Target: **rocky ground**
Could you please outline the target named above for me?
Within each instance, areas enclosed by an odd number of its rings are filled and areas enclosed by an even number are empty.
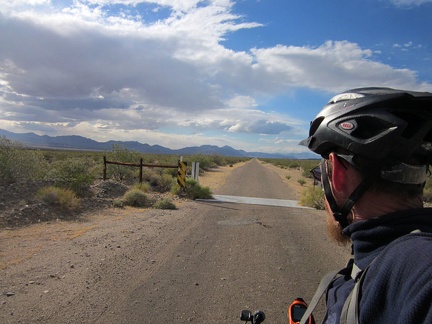
[[[43,181],[28,183],[17,183],[6,186],[0,187],[0,238],[4,246],[9,245],[9,247],[20,246],[9,242],[16,240],[28,239],[37,240],[42,232],[44,237],[58,236],[58,231],[67,232],[71,235],[79,235],[87,231],[85,224],[91,221],[103,221],[104,217],[110,217],[114,214],[118,215],[132,213],[136,208],[125,208],[121,209],[113,207],[113,201],[122,197],[131,186],[110,180],[106,181],[99,180],[91,187],[92,197],[81,199],[81,207],[75,210],[66,210],[48,205],[36,199],[35,195],[39,188],[51,184]],[[231,171],[244,164],[240,163],[233,166],[220,167],[210,172],[206,172],[198,179],[201,186],[210,188],[213,193],[218,194],[218,188],[224,185]],[[10,265],[25,259],[27,254],[32,253],[25,248],[9,250],[0,247],[0,271]],[[279,168],[272,165],[266,165],[276,172],[292,187],[296,189],[298,200],[304,188],[297,182],[301,177],[301,170]],[[187,200],[168,193],[160,193],[154,192],[149,194],[154,201],[165,198],[171,199],[175,205],[180,205]],[[31,246],[39,246],[38,242],[27,244]],[[76,229],[72,230],[64,229],[75,225]]]
[[[283,276],[284,284],[274,285],[274,278],[279,278],[286,267],[290,268],[298,249],[288,241],[282,244],[278,237],[295,238],[299,231],[312,228],[312,232],[323,229],[323,212],[313,210],[305,212],[300,209],[291,211],[291,217],[300,221],[284,228],[285,233],[280,233],[280,221],[284,222],[286,210],[275,208],[259,217],[262,206],[243,206],[239,208],[203,202],[192,202],[172,197],[178,210],[161,210],[150,208],[113,208],[112,201],[124,194],[128,187],[112,182],[94,183],[94,198],[83,200],[81,210],[68,214],[48,208],[32,197],[39,184],[18,184],[0,191],[2,202],[0,214],[7,227],[0,228],[0,323],[143,323],[143,319],[129,320],[126,315],[141,314],[144,306],[159,316],[177,316],[157,323],[168,322],[182,323],[194,321],[200,323],[233,322],[217,318],[234,319],[241,308],[258,305],[252,295],[253,303],[247,299],[244,289],[266,278],[272,278],[262,287],[264,303],[274,318],[279,311],[285,319],[286,299],[277,297],[277,305],[269,302],[266,294],[282,296],[273,289],[290,290],[295,296],[285,296],[287,300],[298,296],[289,275]],[[200,177],[200,184],[209,188],[216,194],[223,194],[230,175],[242,174],[243,179],[258,172],[240,173],[239,165],[219,168]],[[280,175],[281,180],[296,190],[289,190],[289,199],[298,199],[303,188],[298,181],[301,177],[301,170],[284,169],[265,165]],[[312,251],[311,246],[321,246],[327,241],[318,238],[318,243],[308,231],[299,233],[298,240],[305,240],[300,255]],[[261,253],[270,258],[260,270],[249,272],[248,253]],[[246,235],[241,225],[227,225],[227,219],[253,219],[246,229],[255,235]],[[188,298],[179,298],[178,293],[199,294],[192,301],[203,300],[203,304],[178,306],[183,303],[188,304]],[[218,314],[221,309],[227,311],[233,303],[226,298],[228,291],[234,300],[244,300],[241,305],[234,305],[232,313]],[[234,181],[234,191],[257,196],[254,190],[242,190],[242,181]],[[213,320],[197,313],[208,311],[217,315]],[[309,260],[320,260],[322,252],[313,252]],[[244,277],[246,273],[251,282],[246,284],[233,279]],[[264,233],[261,243],[256,245],[253,238]],[[125,306],[140,308],[125,315]],[[260,251],[272,246],[280,246],[282,250]],[[268,188],[275,183],[266,181],[263,187]],[[207,289],[213,286],[211,297]],[[312,271],[318,278],[321,273]],[[301,282],[302,290],[308,288]],[[259,183],[248,188],[260,187]],[[315,289],[315,278],[311,282]],[[233,253],[239,249],[239,256]],[[146,291],[143,296],[139,289]],[[223,216],[226,211],[231,216]]]
[[[81,198],[80,207],[75,210],[66,210],[40,201],[35,198],[37,191],[42,187],[51,185],[53,184],[45,181],[39,181],[15,183],[5,186],[0,186],[0,228],[11,229],[43,222],[61,221],[66,220],[71,221],[78,220],[100,210],[113,207],[113,201],[122,197],[131,186],[118,182],[109,180],[107,181],[97,180],[91,188],[91,198]],[[209,187],[213,191],[225,183],[228,173],[242,164],[238,164],[233,167],[228,166],[219,168],[206,173],[200,177],[200,184],[205,187]],[[283,179],[297,190],[299,200],[302,187],[297,181],[301,176],[301,170],[283,169],[270,165],[268,166],[280,174]],[[155,201],[165,198],[169,198],[176,202],[181,198],[168,193],[149,192],[150,198]]]
[[[79,207],[75,209],[66,209],[53,205],[48,204],[35,198],[37,192],[40,188],[52,185],[52,183],[44,181],[37,181],[21,183],[16,183],[5,186],[0,186],[0,228],[11,229],[38,223],[49,221],[60,221],[65,220],[72,221],[77,220],[102,209],[112,208],[114,200],[120,199],[130,187],[124,183],[109,180],[107,181],[97,180],[90,189],[90,196],[87,198],[81,198]],[[156,201],[167,197],[173,200],[178,200],[179,198],[168,193],[150,192],[148,194],[151,200]]]
[[[115,208],[113,204],[114,200],[121,198],[131,186],[111,180],[105,181],[97,180],[91,188],[91,198],[81,198],[80,207],[74,210],[67,210],[42,202],[35,198],[37,191],[42,187],[52,185],[52,182],[40,181],[16,183],[5,186],[0,186],[0,242],[0,271],[10,265],[26,259],[32,252],[28,247],[39,246],[38,237],[44,236],[41,241],[53,236],[57,237],[59,232],[66,232],[74,236],[83,234],[88,230],[85,224],[90,221],[95,222],[103,221],[104,217],[110,217],[114,214],[119,215],[133,213],[136,208]],[[229,173],[233,168],[227,166],[218,169],[213,172],[207,172],[205,176],[201,177],[201,185],[216,188],[222,184]],[[149,192],[149,197],[154,201],[169,197],[177,206],[186,200],[168,193]],[[25,248],[20,244],[15,244],[13,240],[29,241]],[[9,248],[16,246],[18,248],[6,249],[5,245]],[[71,225],[74,229],[70,230]]]

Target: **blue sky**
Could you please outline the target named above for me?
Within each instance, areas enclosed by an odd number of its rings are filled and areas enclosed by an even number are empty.
[[[236,0],[144,0],[0,0],[0,128],[15,132],[34,132],[40,135],[81,135],[98,141],[119,140],[155,144],[173,148],[208,144],[221,146],[228,145],[242,150],[287,154],[307,151],[297,143],[307,136],[309,123],[328,100],[337,93],[352,88],[367,86],[381,86],[432,92],[432,0]]]

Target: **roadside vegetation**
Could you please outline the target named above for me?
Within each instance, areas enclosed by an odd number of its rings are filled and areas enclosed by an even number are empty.
[[[101,152],[68,150],[36,149],[27,148],[18,142],[0,136],[0,187],[8,186],[16,184],[32,186],[37,182],[38,189],[34,197],[23,197],[20,204],[24,206],[33,200],[60,210],[69,211],[79,211],[82,202],[93,198],[95,185],[102,182],[104,166],[104,157],[109,161],[138,164],[142,158],[144,164],[159,165],[177,165],[180,156],[156,154],[145,154],[130,150],[120,145],[114,145],[110,151]],[[107,164],[106,173],[107,180],[102,191],[107,191],[108,182],[122,184],[128,188],[123,195],[112,200],[112,206],[117,207],[131,206],[141,208],[176,209],[175,201],[178,197],[190,199],[212,198],[211,188],[203,187],[193,179],[187,178],[185,188],[180,188],[177,182],[177,168],[143,167],[142,182],[139,184],[139,168],[122,165]],[[191,174],[191,162],[199,162],[201,174],[221,166],[230,165],[247,160],[248,158],[227,157],[216,155],[197,155],[183,156],[183,161],[187,162],[187,176]]]
[[[296,181],[304,188],[299,201],[300,205],[314,208],[319,210],[324,209],[324,194],[322,188],[319,184],[315,182],[310,172],[314,168],[319,164],[319,159],[296,160],[298,159],[261,159],[264,161],[272,164],[278,167],[285,169],[295,169],[301,171],[301,178]],[[289,181],[292,178],[288,176],[286,177]]]
[[[0,137],[0,185],[6,185],[20,181],[35,180],[43,179],[46,175],[49,164],[45,159],[43,153],[40,151],[24,149],[22,145],[18,142],[12,141],[4,137]]]
[[[80,202],[84,199],[92,198],[94,184],[102,181],[104,165],[103,161],[104,155],[108,161],[131,163],[138,163],[142,157],[144,164],[163,165],[176,165],[180,157],[174,155],[150,154],[144,154],[129,150],[119,145],[114,145],[111,151],[102,152],[40,149],[30,149],[25,147],[20,143],[0,136],[0,186],[7,186],[16,183],[26,183],[30,186],[36,181],[46,183],[37,192],[34,197],[23,197],[22,204],[25,205],[28,200],[34,199],[47,205],[66,210],[79,210]],[[107,180],[127,186],[126,194],[112,200],[112,206],[117,207],[128,206],[165,209],[176,209],[174,197],[183,197],[189,199],[205,199],[213,197],[210,188],[202,186],[191,178],[187,178],[185,188],[180,188],[177,183],[177,168],[144,168],[142,177],[143,182],[139,183],[139,168],[108,164],[106,172]],[[319,160],[273,159],[260,159],[263,161],[285,169],[296,169],[301,171],[301,178],[296,180],[304,188],[300,200],[302,205],[320,209],[324,209],[324,198],[323,191],[320,185],[314,182],[310,170],[318,165]],[[228,157],[216,155],[198,155],[183,156],[183,161],[188,161],[187,175],[191,175],[191,162],[200,162],[200,174],[221,166],[231,165],[248,160],[250,158]],[[424,202],[429,205],[432,201],[432,182],[429,177],[425,187]],[[292,178],[287,176],[288,181]]]
[[[324,209],[324,193],[322,187],[313,178],[310,171],[318,165],[320,161],[318,159],[314,160],[278,159],[261,159],[261,160],[284,169],[296,169],[301,170],[302,178],[298,180],[298,183],[305,188],[302,193],[300,200],[300,205],[311,207],[318,209]],[[424,190],[423,200],[426,206],[432,205],[432,177],[428,176]],[[286,178],[290,181],[290,176]]]
[[[185,182],[185,188],[175,187],[173,187],[173,193],[176,194],[180,195],[184,195],[188,198],[195,200],[196,199],[208,199],[212,198],[212,193],[209,187],[204,187],[200,186],[198,182],[191,178],[187,178]]]
[[[75,210],[79,208],[80,200],[76,196],[76,195],[72,190],[50,186],[46,186],[48,187],[43,187],[37,191],[36,195],[36,199],[42,201],[51,206],[56,206],[62,209],[67,210]]]

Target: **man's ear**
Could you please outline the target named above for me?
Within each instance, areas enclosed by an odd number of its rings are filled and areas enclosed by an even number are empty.
[[[338,192],[343,193],[341,192],[345,192],[348,190],[347,186],[349,183],[347,171],[348,171],[346,167],[334,153],[329,154],[329,159],[332,165],[332,177],[333,189]]]

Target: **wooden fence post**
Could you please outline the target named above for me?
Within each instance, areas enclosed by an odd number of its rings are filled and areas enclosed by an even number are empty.
[[[143,177],[143,168],[144,166],[152,168],[152,167],[161,168],[177,168],[180,166],[178,165],[163,165],[153,164],[143,163],[143,158],[140,158],[140,164],[123,162],[108,161],[104,155],[103,157],[104,165],[103,176],[103,180],[107,180],[107,164],[111,164],[118,165],[133,167],[138,167],[140,168],[139,173],[139,182],[142,183]],[[183,171],[184,175],[186,171],[186,163],[183,163],[184,167],[184,173]]]
[[[143,158],[141,158],[140,161],[140,166],[139,177],[139,181],[140,185],[142,183],[143,173]]]
[[[107,173],[107,169],[106,156],[103,157],[104,162],[103,177],[104,182],[106,179],[107,174],[105,173]]]

